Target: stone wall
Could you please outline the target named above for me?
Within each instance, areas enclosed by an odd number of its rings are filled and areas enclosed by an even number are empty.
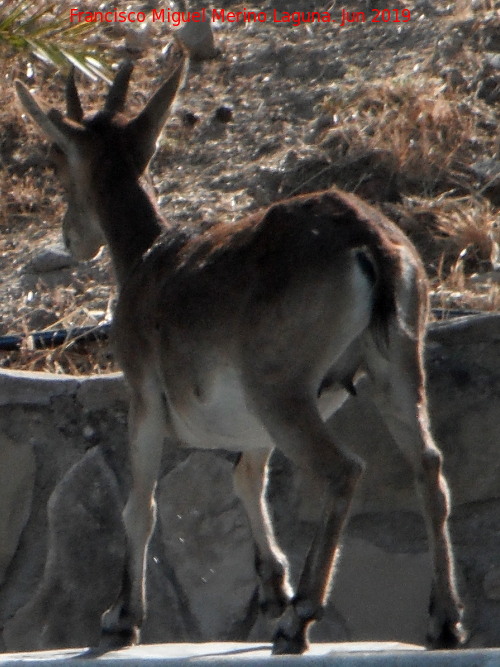
[[[0,382],[0,649],[10,651],[96,644],[99,633],[99,617],[117,595],[124,554],[124,533],[120,515],[128,484],[126,441],[126,390],[120,375],[81,378],[1,371]],[[232,459],[222,453],[184,451],[173,461],[164,461],[158,489],[158,522],[150,549],[148,583],[149,614],[143,633],[143,642],[218,640],[269,640],[269,629],[258,615],[252,543],[246,517],[232,490]],[[472,646],[492,646],[500,644],[500,315],[460,319],[431,326],[428,337],[427,362],[433,431],[445,455],[445,465],[453,496],[452,535],[459,565],[461,588],[467,604]],[[362,382],[357,397],[350,399],[330,425],[336,436],[364,457],[368,464],[345,540],[331,599],[325,618],[313,628],[315,640],[394,640],[423,643],[430,581],[430,567],[424,529],[409,470],[371,405],[369,382]],[[273,457],[270,494],[279,540],[290,555],[294,575],[299,570],[315,520],[315,493],[279,454]]]

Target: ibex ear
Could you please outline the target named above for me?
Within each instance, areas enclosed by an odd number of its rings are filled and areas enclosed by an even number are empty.
[[[184,72],[185,54],[180,46],[174,44],[169,51],[167,59],[167,67],[174,70],[169,78],[151,98],[141,113],[127,125],[126,131],[131,153],[139,173],[143,172],[156,149],[156,142],[162,130],[179,87],[183,79]]]
[[[80,131],[75,127],[65,123],[61,113],[55,110],[51,110],[48,114],[44,112],[24,84],[16,79],[15,85],[18,98],[26,111],[47,136],[51,140],[56,143],[63,152],[68,155],[74,146],[76,138],[80,135]]]

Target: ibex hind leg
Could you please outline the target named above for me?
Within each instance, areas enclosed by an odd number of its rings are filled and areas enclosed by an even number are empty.
[[[256,549],[255,560],[257,573],[260,581],[261,593],[260,605],[263,613],[270,618],[276,618],[282,614],[292,595],[292,589],[289,581],[288,562],[276,541],[266,499],[266,492],[268,477],[267,471],[270,454],[268,450],[243,452],[234,470],[234,484],[235,492],[244,505],[251,527]]]
[[[149,541],[155,524],[156,514],[156,505],[154,497],[167,427],[167,416],[163,395],[156,382],[143,382],[138,390],[132,392],[129,415],[130,453],[132,484],[130,492],[123,514],[127,540],[126,562],[121,591],[116,602],[102,617],[102,630],[100,646],[114,648],[138,643],[140,639],[140,630],[145,616],[145,582],[147,551]]]
[[[374,401],[396,443],[413,468],[417,493],[421,500],[433,565],[433,579],[429,611],[430,617],[426,644],[433,648],[453,648],[462,645],[467,638],[463,623],[463,607],[456,587],[454,558],[449,533],[450,496],[448,486],[442,470],[442,456],[431,435],[427,404],[421,342],[395,329],[390,336],[387,360],[377,352],[375,345],[371,345],[367,360],[375,390],[373,394]]]
[[[337,447],[317,411],[315,397],[294,394],[294,388],[280,387],[278,396],[265,387],[260,387],[256,410],[276,444],[288,458],[314,478],[319,504],[323,503],[321,517],[294,594],[277,623],[273,642],[273,654],[296,654],[304,652],[308,646],[308,631],[313,622],[321,618],[328,594],[341,535],[363,466],[359,459]]]

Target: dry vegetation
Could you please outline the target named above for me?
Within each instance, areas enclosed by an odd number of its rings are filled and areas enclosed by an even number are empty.
[[[214,61],[193,65],[148,177],[164,214],[179,224],[208,224],[222,217],[229,223],[254,208],[264,206],[284,196],[337,184],[374,201],[411,236],[424,257],[433,286],[433,305],[437,308],[495,310],[500,306],[498,235],[500,196],[500,148],[498,128],[500,109],[500,23],[498,2],[487,0],[483,3],[409,2],[413,18],[406,24],[353,24],[341,29],[336,25],[224,24],[215,31],[222,55]],[[58,243],[64,206],[61,192],[46,161],[47,145],[21,113],[12,93],[12,80],[22,78],[47,102],[61,108],[62,74],[25,54],[4,52],[0,147],[2,206],[0,213],[0,278],[3,297],[0,307],[0,335],[63,327],[96,325],[108,318],[114,290],[106,251],[90,263],[42,273],[34,262],[42,249]],[[97,25],[92,37],[107,52],[110,64],[118,62],[134,42],[142,42],[130,95],[130,112],[137,110],[163,77],[161,50],[170,39],[170,26],[161,24],[138,36],[117,25],[107,28]],[[67,345],[55,350],[30,350],[27,343],[19,353],[0,352],[1,366],[76,373],[105,372],[115,368],[107,345]],[[81,79],[85,107],[97,108],[105,84]],[[231,122],[218,121],[216,110],[224,105],[233,109]],[[327,9],[321,2],[319,7],[297,0],[293,9]],[[239,3],[219,2],[213,6],[235,8]],[[362,9],[365,3],[344,3],[350,9]]]

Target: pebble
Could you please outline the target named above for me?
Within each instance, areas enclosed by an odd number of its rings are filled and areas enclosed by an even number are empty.
[[[44,248],[32,256],[32,257],[25,266],[27,272],[40,273],[55,271],[73,266],[75,262],[71,255],[61,246],[53,246],[51,247]]]

